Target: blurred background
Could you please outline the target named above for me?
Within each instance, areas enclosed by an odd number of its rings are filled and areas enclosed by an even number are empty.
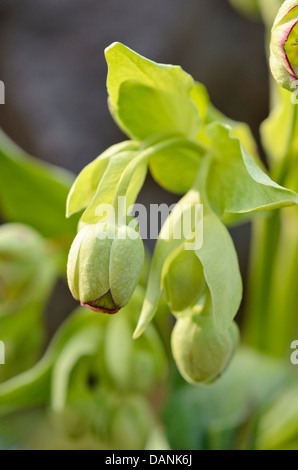
[[[169,0],[144,2],[111,0],[38,0],[0,0],[0,78],[6,85],[6,104],[0,108],[0,125],[9,136],[28,152],[41,159],[66,168],[77,174],[83,167],[109,146],[124,139],[109,114],[106,102],[107,95],[105,83],[107,70],[103,52],[108,45],[115,41],[120,41],[145,56],[159,62],[179,64],[196,79],[206,85],[214,105],[232,119],[248,122],[258,140],[258,126],[268,113],[268,74],[264,43],[264,25],[257,21],[251,22],[239,15],[232,8],[227,0]],[[74,305],[64,284],[57,284],[53,303],[49,307],[51,320],[49,327],[52,331]],[[144,204],[165,202],[171,204],[177,200],[177,196],[164,192],[149,176],[138,200]],[[245,280],[247,267],[250,231],[249,225],[245,225],[232,232],[239,255],[242,273]],[[153,248],[153,242],[148,241],[149,247]]]
[[[8,134],[28,151],[43,159],[63,166],[77,173],[90,161],[107,147],[123,138],[110,117],[106,104],[106,66],[103,54],[104,48],[117,40],[155,61],[178,64],[207,86],[215,105],[232,118],[248,122],[255,132],[267,112],[267,67],[264,49],[260,47],[264,33],[262,24],[249,22],[237,14],[226,0],[188,0],[187,6],[183,0],[169,0],[145,2],[108,0],[53,0],[49,2],[45,0],[1,0],[0,7],[0,75],[6,86],[6,105],[1,108],[1,124]]]

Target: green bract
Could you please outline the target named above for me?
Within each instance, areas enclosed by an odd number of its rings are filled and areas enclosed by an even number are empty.
[[[143,397],[135,395],[132,396],[125,399],[119,399],[115,404],[111,414],[111,419],[109,424],[109,428],[111,443],[119,449],[132,450],[144,448],[152,431],[152,411],[149,405]]]
[[[106,49],[105,53],[109,71],[108,72],[107,86],[109,94],[110,109],[115,120],[130,137],[143,140],[157,133],[164,132],[174,132],[190,138],[197,136],[200,124],[200,116],[190,96],[194,83],[193,78],[177,66],[158,64],[145,58],[119,43],[115,43]]]
[[[183,311],[197,303],[204,291],[206,285],[204,277],[203,266],[193,250],[187,250],[184,243],[183,245],[174,251],[168,258],[164,266],[162,283],[169,307],[172,312],[179,312]]]
[[[6,347],[6,359],[9,367],[1,367],[0,374],[0,382],[26,369],[36,361],[40,347],[44,338],[42,314],[52,291],[56,277],[55,259],[45,239],[32,228],[21,224],[12,223],[0,226],[0,336]]]
[[[100,440],[102,446],[112,446],[116,448],[143,448],[153,430],[152,410],[147,401],[145,393],[153,390],[157,380],[163,379],[167,369],[166,354],[163,343],[154,325],[150,325],[140,341],[133,341],[131,337],[143,299],[144,289],[139,286],[121,315],[115,317],[101,316],[88,309],[79,307],[65,322],[56,334],[42,359],[32,368],[9,383],[0,384],[0,415],[40,404],[50,404],[52,415],[51,423],[63,434],[75,438],[90,434]]]
[[[297,0],[286,0],[281,7],[278,13],[272,29],[270,63],[272,72],[279,85],[292,92],[295,87],[295,83],[298,79],[298,4]]]
[[[263,210],[269,210],[292,205],[298,202],[297,194],[292,191],[282,187],[270,179],[270,177],[262,170],[261,165],[258,159],[252,157],[243,147],[240,140],[232,135],[231,131],[228,127],[218,123],[215,123],[208,126],[207,132],[213,143],[210,153],[210,168],[207,180],[207,188],[208,198],[214,211],[221,217],[226,217],[228,213],[237,214],[250,213]]]
[[[128,209],[135,202],[149,169],[157,183],[169,191],[184,195],[167,219],[158,237],[149,273],[145,297],[134,336],[138,337],[145,331],[158,309],[162,291],[171,311],[184,318],[178,320],[173,339],[181,329],[186,338],[192,323],[197,324],[195,315],[191,320],[185,318],[185,312],[194,307],[208,295],[210,302],[210,312],[197,322],[205,322],[203,326],[194,330],[200,340],[193,345],[185,341],[186,355],[194,346],[198,359],[192,365],[193,369],[185,373],[189,380],[207,382],[216,378],[225,367],[232,352],[231,329],[242,299],[242,283],[235,246],[225,225],[252,218],[255,212],[280,208],[298,203],[298,197],[296,193],[277,184],[264,171],[253,136],[248,126],[228,119],[212,105],[205,87],[177,66],[158,64],[143,57],[119,43],[113,43],[105,52],[108,65],[107,83],[109,108],[117,124],[132,140],[113,146],[102,154],[82,171],[73,185],[68,198],[67,216],[83,210],[79,226],[80,230],[71,249],[68,266],[68,282],[73,295],[83,304],[98,311],[114,313],[127,303],[138,281],[143,257],[142,243],[139,237],[134,240],[122,240],[119,236],[121,230],[137,235],[134,230],[106,225],[105,212],[98,209],[106,205],[128,225],[129,216]],[[116,356],[110,367],[123,385],[132,373],[126,369],[124,357],[129,358],[129,351],[124,349],[122,360]],[[176,230],[183,226],[183,221],[195,212],[198,205],[203,206],[201,221],[191,219],[191,225],[178,236]],[[205,360],[206,369],[200,378],[201,357],[211,355],[210,343],[215,345],[215,362]],[[181,356],[182,346],[176,347],[178,340],[174,342],[174,354],[180,368],[184,371]],[[96,236],[96,230],[102,231],[104,226],[106,231],[115,233],[105,238]],[[131,329],[121,325],[118,342]],[[195,248],[187,250],[186,245],[192,240],[200,241]],[[149,377],[151,365],[147,364],[144,355],[144,371],[147,367]],[[126,196],[124,207],[120,207],[118,200]],[[111,358],[114,343],[107,343]]]
[[[138,286],[129,304],[123,309],[123,313],[114,317],[111,321],[107,323],[104,344],[104,355],[107,368],[109,375],[118,387],[124,390],[146,391],[151,389],[154,385],[155,381],[162,378],[166,369],[166,357],[163,344],[153,324],[149,326],[144,335],[137,341],[132,341],[132,335],[141,309],[144,296],[144,289],[140,286]]]
[[[127,304],[136,286],[142,272],[144,257],[144,250],[142,240],[134,230],[126,226],[116,227],[112,225],[99,223],[85,226],[78,234],[74,241],[69,254],[67,271],[69,287],[74,297],[84,305],[96,311],[107,313],[115,313]]]
[[[212,317],[198,314],[194,314],[184,317],[178,318],[172,334],[172,350],[176,363],[181,374],[188,382],[200,384],[208,384],[213,382],[222,374],[229,364],[238,343],[238,332],[236,324],[234,322],[226,333],[220,334],[215,327]]]

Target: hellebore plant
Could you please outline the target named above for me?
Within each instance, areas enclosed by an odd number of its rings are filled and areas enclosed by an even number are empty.
[[[100,205],[110,205],[119,213],[118,196],[126,196],[127,208],[134,203],[143,184],[148,167],[157,182],[167,190],[184,195],[163,226],[154,253],[144,302],[134,337],[139,337],[154,317],[163,291],[171,311],[178,319],[172,338],[173,353],[182,375],[191,382],[208,384],[220,376],[232,357],[237,341],[233,320],[239,308],[242,296],[242,285],[235,248],[225,224],[236,224],[253,217],[256,212],[277,209],[298,203],[298,197],[296,193],[277,184],[263,170],[252,135],[246,125],[228,120],[212,106],[205,88],[179,67],[159,64],[146,59],[118,42],[105,49],[108,68],[107,86],[109,95],[108,104],[113,118],[130,140],[112,147],[85,168],[78,177],[70,192],[67,205],[68,217],[84,209],[79,226],[79,231],[69,255],[68,272],[69,285],[73,294],[82,304],[102,312],[114,313],[127,303],[135,288],[140,275],[143,255],[140,238],[129,241],[113,241],[108,235],[105,240],[96,240],[96,234],[107,222],[106,216],[97,210]],[[191,207],[202,203],[204,207],[202,247],[186,252],[185,242],[195,235],[198,229],[195,225],[179,239],[175,238],[173,227],[182,221],[185,202]],[[122,224],[115,231],[132,230]]]

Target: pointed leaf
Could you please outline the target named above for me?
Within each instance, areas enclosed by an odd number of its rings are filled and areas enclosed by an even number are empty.
[[[225,332],[230,326],[239,308],[242,297],[242,283],[237,256],[233,242],[226,228],[215,214],[204,204],[204,212],[203,227],[204,239],[202,247],[195,251],[203,266],[205,279],[210,291],[212,302],[212,308],[216,326],[221,333]]]
[[[199,114],[190,96],[194,83],[192,77],[183,71],[181,67],[154,63],[119,43],[115,43],[106,49],[105,53],[109,71],[108,75],[107,84],[112,112],[117,121],[129,136],[139,139],[143,139],[157,132],[168,131],[173,131],[188,137],[195,137],[199,130],[200,122]]]
[[[215,108],[210,101],[209,95],[205,86],[200,83],[196,82],[191,94],[192,97],[199,111],[202,118],[202,126],[200,132],[197,137],[199,140],[211,145],[212,143],[206,131],[208,125],[215,122],[224,124],[231,128],[231,135],[239,138],[242,145],[248,153],[254,156],[258,156],[258,149],[249,126],[245,123],[235,121],[227,117]]]
[[[137,154],[132,151],[125,151],[123,152],[119,152],[110,159],[102,178],[98,186],[95,194],[91,202],[82,216],[82,221],[85,223],[93,223],[98,222],[103,215],[99,211],[99,207],[105,204],[109,205],[112,204],[114,195],[120,178],[125,169]]]
[[[292,191],[284,188],[272,181],[251,156],[246,152],[238,139],[232,136],[229,128],[216,123],[209,126],[207,132],[213,142],[213,146],[211,152],[212,159],[207,186],[208,197],[212,207],[218,215],[223,215],[227,213],[242,213],[275,209],[298,204],[298,195]]]
[[[67,196],[74,177],[66,171],[52,165],[44,163],[26,154],[8,139],[2,131],[0,131],[0,211],[3,217],[7,220],[26,224],[33,227],[46,237],[50,238],[63,236],[68,240],[72,239],[76,231],[77,220],[67,221],[65,217],[65,207]]]
[[[76,335],[72,336],[70,340],[65,347],[55,362],[52,375],[52,382],[51,387],[52,391],[51,396],[52,409],[57,412],[62,411],[67,401],[67,396],[70,374],[75,366],[82,357],[94,355],[98,349],[103,336],[101,328],[94,328],[94,326],[90,326],[79,331]]]

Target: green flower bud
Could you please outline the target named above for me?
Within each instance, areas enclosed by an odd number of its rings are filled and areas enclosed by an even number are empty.
[[[178,319],[172,334],[172,347],[173,355],[180,373],[188,382],[196,384],[210,384],[220,377],[229,364],[238,342],[238,328],[234,322],[226,333],[221,334],[216,330],[212,316],[196,315],[190,315]]]
[[[95,311],[112,314],[116,313],[128,303],[136,287],[142,271],[144,259],[144,249],[142,241],[138,234],[132,228],[124,226],[116,227],[109,224],[99,224],[86,225],[77,235],[70,250],[67,270],[69,287],[74,297],[81,302],[81,306],[86,306]]]
[[[293,91],[293,83],[298,80],[298,0],[287,0],[282,5],[278,13],[272,29],[272,33],[270,51],[271,52],[270,61],[271,70],[274,77],[281,86],[289,91]]]
[[[206,286],[202,264],[196,255],[194,251],[185,249],[185,245],[184,244],[173,252],[168,258],[163,269],[162,284],[169,307],[172,312],[181,312],[195,305],[203,294]]]

